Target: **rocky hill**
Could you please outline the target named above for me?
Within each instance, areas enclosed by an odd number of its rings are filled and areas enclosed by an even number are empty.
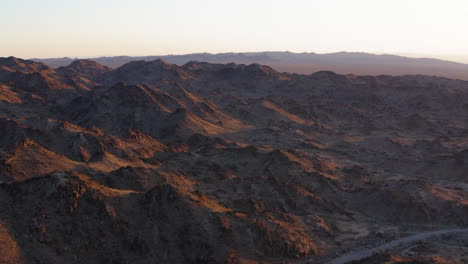
[[[182,65],[172,64],[162,59],[130,62],[114,70],[89,60],[80,60],[56,69],[42,63],[10,57],[0,59],[0,263],[323,263],[343,253],[379,244],[399,237],[429,230],[468,226],[468,82],[424,75],[378,76],[341,75],[327,70],[305,75],[279,72],[268,66],[257,64],[220,64],[192,61]],[[464,263],[468,252],[461,241],[465,236],[457,239],[458,251],[456,260],[435,250],[419,250],[419,256],[404,257],[405,250],[367,259],[365,263],[384,263],[392,259],[429,260],[442,259],[447,263]],[[443,241],[431,241],[432,246]]]

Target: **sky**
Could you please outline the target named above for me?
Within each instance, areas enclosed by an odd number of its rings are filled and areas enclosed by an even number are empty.
[[[164,0],[0,0],[0,56],[13,56],[25,58],[72,57],[89,57],[127,55],[133,56],[179,54],[204,52],[217,53],[226,52],[281,51],[326,53],[343,51],[399,54],[450,59],[468,63],[468,1],[464,0],[293,0],[284,1],[270,0]]]

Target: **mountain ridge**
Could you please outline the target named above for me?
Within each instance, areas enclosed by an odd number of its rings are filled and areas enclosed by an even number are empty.
[[[239,64],[249,64],[256,63],[265,64],[282,72],[306,74],[310,74],[317,71],[326,70],[334,71],[341,74],[376,75],[386,74],[393,75],[414,74],[431,75],[468,80],[468,64],[446,60],[430,58],[412,58],[398,55],[386,54],[375,54],[360,52],[346,52],[326,53],[322,54],[314,53],[272,52],[267,51],[265,52],[227,53],[210,54],[212,53],[197,53],[182,55],[138,56],[135,57],[127,56],[103,57],[89,58],[103,65],[115,68],[119,67],[131,61],[142,60],[150,61],[160,58],[174,64],[182,66],[190,61],[200,61],[214,63],[228,63],[233,62]],[[63,66],[74,60],[70,58],[50,59],[31,59],[48,64],[53,67]]]

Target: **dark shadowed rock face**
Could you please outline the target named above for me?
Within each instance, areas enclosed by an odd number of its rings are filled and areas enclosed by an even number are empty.
[[[468,225],[468,122],[468,82],[428,76],[371,76],[341,75],[327,71],[304,75],[281,73],[265,65],[214,64],[192,61],[180,67],[162,60],[131,62],[114,70],[88,60],[80,60],[54,70],[40,63],[10,57],[0,59],[0,263],[302,263],[306,260],[321,263],[347,251],[379,244],[397,237],[427,230]],[[435,238],[415,256],[406,256],[405,249],[366,259],[364,263],[410,263],[405,261],[440,261],[432,263],[457,263],[463,260],[463,255],[430,250],[435,244],[450,251],[454,243]],[[467,238],[461,236],[450,240],[460,244]]]

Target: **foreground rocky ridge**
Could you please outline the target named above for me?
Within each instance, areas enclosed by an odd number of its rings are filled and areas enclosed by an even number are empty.
[[[0,261],[11,263],[269,263],[312,261],[324,261],[340,253],[427,229],[468,225],[468,123],[468,82],[427,76],[359,76],[320,72],[310,75],[280,73],[267,66],[256,64],[247,65],[192,62],[179,66],[161,60],[132,62],[114,70],[90,61],[78,61],[55,70],[41,63],[9,57],[0,59],[0,221]],[[435,259],[426,252],[419,259]]]

